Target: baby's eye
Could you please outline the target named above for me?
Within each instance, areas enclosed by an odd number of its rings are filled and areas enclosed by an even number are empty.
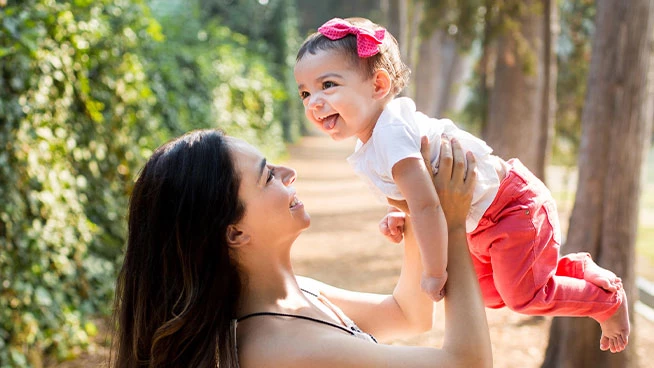
[[[337,84],[335,82],[331,81],[326,81],[324,82],[323,83],[323,89],[326,89],[331,88],[337,86]]]
[[[309,97],[311,95],[308,92],[304,91],[303,91],[299,94],[302,100],[303,100]]]

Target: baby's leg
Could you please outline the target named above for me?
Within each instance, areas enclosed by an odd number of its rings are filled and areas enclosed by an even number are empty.
[[[478,279],[485,306],[489,308],[497,309],[505,306],[503,301],[496,288],[493,277],[493,270],[489,260],[486,262],[480,260],[478,256],[471,252],[471,257]]]
[[[540,206],[530,206],[528,210],[515,211],[487,231],[493,240],[489,251],[495,285],[504,302],[510,309],[523,314],[536,315],[592,317],[599,322],[602,329],[601,348],[607,347],[614,352],[622,351],[628,342],[629,326],[627,310],[621,283],[613,275],[605,273],[591,261],[571,262],[570,258],[563,257],[559,266],[558,245],[555,220],[548,217],[552,203]],[[605,279],[611,281],[619,292],[610,292],[585,279],[587,277],[598,283]]]
[[[556,274],[560,276],[566,276],[583,279],[610,292],[616,292],[621,285],[621,279],[612,272],[597,265],[592,259],[589,253],[577,253],[569,254],[559,259]]]
[[[609,270],[603,268],[598,265],[589,257],[586,260],[584,272],[584,279],[606,290],[611,292],[615,292],[618,290],[618,286],[621,285],[621,279]]]
[[[601,347],[620,352],[628,342],[629,324],[626,299],[619,278],[591,262],[583,261],[571,268],[579,266],[580,270],[563,275],[567,259],[559,266],[560,230],[555,202],[544,184],[517,161],[509,161],[511,166],[494,202],[489,208],[470,238],[474,240],[475,249],[490,263],[497,292],[508,307],[520,313],[536,315],[592,317],[598,321],[602,329]],[[611,292],[614,286],[618,291]]]
[[[493,275],[497,289],[507,307],[519,313],[530,315],[568,316],[591,317],[599,322],[602,332],[600,343],[600,349],[615,352],[624,350],[628,342],[630,330],[627,301],[622,285],[618,284],[618,292],[610,292],[582,278],[576,278],[543,273],[542,265],[535,265],[522,274],[512,273],[513,269],[501,266],[502,262],[495,262],[494,259],[500,257],[500,252],[493,251],[492,257]],[[495,251],[501,247],[494,246]]]
[[[599,322],[602,330],[602,336],[600,340],[600,349],[605,351],[609,350],[614,353],[623,351],[628,343],[628,339],[630,331],[630,327],[627,298],[624,291],[621,287],[617,292],[622,300],[621,304],[614,314],[605,320]]]
[[[600,350],[609,350],[614,353],[624,350],[628,342],[628,338],[630,330],[627,299],[623,289],[621,279],[612,272],[597,265],[588,253],[576,253],[569,254],[559,259],[556,276],[566,276],[584,280],[611,293],[615,293],[620,304],[612,314],[605,314],[593,317],[600,323],[602,334],[600,341]]]

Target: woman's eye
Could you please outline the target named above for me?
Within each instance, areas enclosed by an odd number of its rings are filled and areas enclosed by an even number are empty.
[[[268,183],[272,180],[274,179],[274,169],[270,169],[268,175],[266,182],[267,183]]]
[[[336,83],[335,83],[331,81],[327,81],[323,82],[323,89],[326,89],[336,86]]]

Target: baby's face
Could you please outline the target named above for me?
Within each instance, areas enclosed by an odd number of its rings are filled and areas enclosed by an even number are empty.
[[[304,105],[306,117],[317,127],[335,140],[339,140],[355,136],[365,142],[369,139],[376,121],[383,107],[375,92],[376,88],[374,78],[368,78],[361,73],[359,68],[354,67],[346,56],[336,50],[319,50],[316,54],[306,53],[296,64],[294,71],[299,93]]]

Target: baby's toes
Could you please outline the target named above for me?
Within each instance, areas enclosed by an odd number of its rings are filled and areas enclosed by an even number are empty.
[[[604,351],[608,350],[610,346],[609,343],[609,338],[603,335],[602,336],[600,340],[600,348],[603,352]]]
[[[622,351],[626,348],[627,344],[626,340],[624,339],[622,335],[620,335],[617,340],[618,340],[618,343],[620,351]]]

